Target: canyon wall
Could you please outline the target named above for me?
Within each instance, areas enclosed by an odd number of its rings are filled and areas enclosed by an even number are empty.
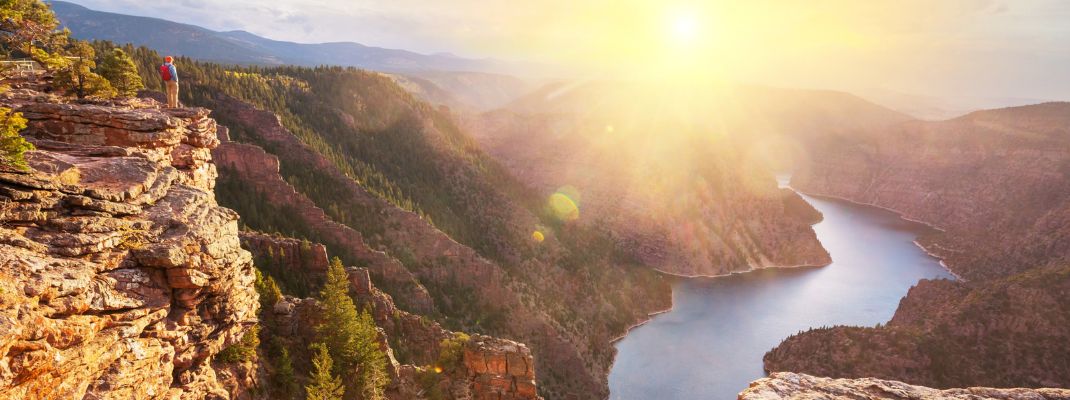
[[[1070,150],[1070,103],[1047,103],[1037,105],[976,112],[953,120],[936,122],[913,121],[870,132],[860,131],[851,136],[817,137],[807,148],[810,155],[792,178],[792,185],[805,193],[838,197],[886,208],[942,229],[944,233],[921,239],[926,249],[943,259],[954,272],[969,280],[999,277],[1070,257]]]
[[[214,355],[239,339],[256,320],[258,304],[252,284],[254,277],[250,254],[239,247],[236,212],[217,206],[212,190],[216,178],[209,151],[218,144],[215,123],[204,109],[160,110],[151,102],[71,104],[23,88],[3,94],[0,103],[23,113],[30,123],[24,133],[38,148],[26,154],[30,171],[0,170],[0,342],[0,397],[28,399],[74,399],[230,398],[230,388],[224,387],[212,365]]]
[[[398,308],[392,297],[375,287],[367,268],[351,267],[347,269],[352,293],[360,309],[368,308],[380,331],[381,345],[388,356],[391,381],[386,394],[393,399],[426,399],[430,398],[538,400],[533,357],[526,345],[507,340],[479,335],[471,336],[449,331],[436,322]],[[306,347],[317,340],[313,328],[320,313],[315,299],[285,296],[273,305],[262,326],[268,335],[282,341],[287,347],[296,348]],[[277,273],[301,276],[325,274],[325,270],[306,268],[309,262],[321,259],[319,249],[326,249],[319,243],[306,243],[288,238],[252,233],[242,233],[242,242],[258,260],[272,256],[281,269]],[[318,251],[303,251],[279,252],[273,249],[286,248],[296,243]],[[307,363],[302,354],[294,355],[298,363]],[[455,348],[444,347],[450,342],[454,343]],[[449,350],[455,354],[446,355]]]
[[[789,338],[765,355],[766,371],[791,371],[846,378],[875,377],[944,388],[973,386],[1024,387],[1070,387],[1070,304],[1065,300],[1070,282],[1070,103],[1048,103],[1036,105],[978,112],[948,121],[932,122],[912,121],[873,131],[857,131],[852,135],[818,136],[808,148],[811,155],[792,179],[793,186],[811,194],[832,196],[887,208],[941,229],[917,242],[965,280],[952,281],[923,281],[909,291],[889,323],[873,328],[839,327],[816,329]]]
[[[399,302],[400,308],[450,324],[452,329],[485,333],[528,343],[534,352],[542,392],[548,396],[604,397],[607,393],[606,378],[614,354],[610,340],[649,313],[669,306],[669,287],[651,272],[605,264],[608,260],[592,258],[589,264],[570,268],[598,269],[598,273],[580,274],[561,265],[562,250],[548,230],[546,241],[537,245],[537,256],[515,254],[515,265],[503,265],[454,240],[418,214],[399,208],[370,192],[286,129],[276,115],[220,93],[213,97],[211,105],[217,118],[229,125],[234,136],[253,144],[225,142],[215,151],[224,178],[237,180],[247,189],[300,223],[301,234],[321,242],[340,255],[350,254],[354,264],[368,268],[374,281]],[[318,177],[329,181],[344,203],[335,204],[343,211],[363,216],[346,224],[338,223],[307,196],[282,178],[289,168],[312,168]],[[538,225],[530,215],[520,218],[491,216],[526,232]],[[431,301],[423,300],[429,292]]]
[[[623,104],[603,107],[614,112],[569,110],[557,112],[498,110],[468,121],[468,126],[483,147],[522,181],[546,195],[564,195],[575,204],[576,211],[572,217],[581,224],[608,228],[619,241],[621,250],[643,264],[673,274],[689,276],[715,276],[757,268],[795,266],[822,266],[832,262],[811,228],[812,220],[792,210],[794,192],[778,190],[773,174],[748,157],[753,155],[743,143],[726,135],[719,129],[699,130],[679,120],[654,113],[645,122],[614,115],[616,110],[633,109],[638,116],[645,113],[630,99]],[[604,101],[612,95],[599,93],[592,102]],[[619,97],[635,99],[635,94],[623,94]]]
[[[922,281],[904,298],[891,321],[877,328],[839,327],[816,329],[789,337],[764,356],[767,371],[790,371],[825,376],[852,378],[871,377],[904,381],[909,383],[941,388],[979,386],[1008,387],[1070,387],[1070,306],[1064,297],[1070,290],[1070,265],[1037,268],[1011,277],[973,285],[948,281]]]

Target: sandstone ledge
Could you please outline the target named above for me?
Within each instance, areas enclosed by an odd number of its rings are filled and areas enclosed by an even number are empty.
[[[1012,400],[1063,400],[1070,399],[1070,389],[1026,389],[1022,388],[1002,389],[977,387],[961,389],[951,389],[943,390],[911,385],[900,382],[869,378],[853,379],[834,379],[787,372],[773,373],[770,377],[752,382],[749,388],[739,394],[738,400],[784,400],[788,399],[803,400],[861,400],[894,399],[970,400],[989,399]]]
[[[127,104],[67,104],[23,90],[0,97],[0,103],[24,113],[30,124],[23,134],[38,147],[26,155],[31,171],[0,171],[0,398],[25,399],[222,399],[230,397],[211,366],[213,356],[228,345],[236,342],[255,321],[258,304],[250,254],[239,247],[236,212],[217,206],[212,190],[216,177],[209,150],[216,146],[215,123],[204,109],[161,110],[150,101]]]

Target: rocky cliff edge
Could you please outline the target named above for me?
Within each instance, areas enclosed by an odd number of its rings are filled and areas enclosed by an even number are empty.
[[[235,343],[256,320],[258,305],[250,254],[239,247],[236,212],[218,206],[212,191],[216,175],[209,151],[218,144],[215,122],[204,108],[162,110],[152,101],[71,104],[21,88],[4,94],[0,103],[22,113],[30,122],[24,133],[38,148],[27,155],[30,171],[0,171],[0,397],[30,399],[136,399],[177,398],[200,399],[230,397],[211,367],[212,357],[227,345]]]
[[[855,379],[835,379],[785,372],[773,374],[769,377],[752,382],[749,388],[740,393],[738,400],[785,400],[789,399],[802,400],[857,400],[902,399],[957,400],[992,399],[1013,400],[1061,400],[1070,399],[1070,389],[1025,389],[1021,388],[1001,389],[978,387],[942,390],[906,384],[901,382],[869,378]]]

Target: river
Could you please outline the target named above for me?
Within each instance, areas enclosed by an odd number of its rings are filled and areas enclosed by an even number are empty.
[[[632,331],[616,345],[618,353],[609,377],[610,398],[616,400],[705,400],[732,399],[752,381],[764,376],[762,356],[787,336],[809,328],[836,325],[871,326],[889,321],[901,299],[912,285],[925,278],[953,278],[940,264],[913,243],[916,237],[931,228],[901,218],[889,211],[844,201],[803,195],[805,199],[825,216],[823,221],[813,226],[818,238],[831,255],[833,263],[827,266],[786,269],[767,269],[715,278],[677,278],[673,284],[673,308]]]

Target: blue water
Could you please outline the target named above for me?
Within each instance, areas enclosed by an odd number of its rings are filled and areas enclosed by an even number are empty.
[[[953,278],[938,262],[912,243],[916,237],[931,228],[904,220],[885,210],[837,200],[802,196],[824,215],[824,220],[814,226],[818,238],[831,255],[833,263],[824,267],[763,270],[717,278],[678,279],[673,285],[674,308],[631,332],[617,344],[618,354],[609,377],[610,398],[623,400],[674,399],[686,400],[733,399],[753,380],[764,376],[762,356],[787,336],[812,327],[839,325],[871,326],[887,322],[910,287],[925,278]]]

